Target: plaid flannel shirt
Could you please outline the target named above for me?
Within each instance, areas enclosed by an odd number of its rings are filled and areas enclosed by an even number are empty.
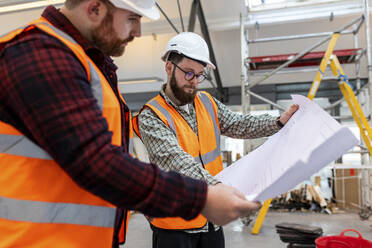
[[[94,96],[84,68],[71,50],[55,38],[37,29],[33,29],[17,36],[14,40],[6,44],[0,52],[0,120],[10,124],[16,128],[32,141],[48,152],[67,174],[81,187],[121,208],[134,209],[152,216],[181,216],[188,219],[195,218],[204,207],[207,195],[207,184],[172,172],[166,173],[160,170],[156,165],[143,163],[133,158],[127,153],[128,133],[128,124],[125,116],[129,111],[128,107],[121,101],[120,106],[122,113],[122,147],[111,145],[111,133]],[[121,93],[117,89],[116,67],[112,60],[106,56],[96,47],[89,43],[61,12],[53,6],[48,6],[41,15],[58,28],[68,34],[79,43],[105,76],[117,96]]]

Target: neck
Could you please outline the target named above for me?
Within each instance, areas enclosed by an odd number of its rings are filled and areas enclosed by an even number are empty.
[[[182,105],[181,104],[181,102],[175,97],[171,88],[170,85],[169,80],[168,83],[167,82],[165,90],[165,94],[169,99],[170,97],[170,100],[178,106]]]
[[[86,18],[81,8],[75,8],[71,10],[67,9],[64,5],[60,10],[60,11],[74,26],[84,37],[90,41],[91,41],[91,37],[89,24],[88,20],[85,20]]]

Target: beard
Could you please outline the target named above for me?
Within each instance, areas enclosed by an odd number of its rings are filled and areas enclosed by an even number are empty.
[[[183,105],[191,103],[194,101],[196,94],[198,90],[194,87],[191,85],[186,85],[182,87],[182,88],[177,85],[177,81],[175,77],[175,69],[176,69],[175,67],[172,73],[172,76],[170,80],[170,86],[173,93],[175,97],[179,102],[180,100],[180,105]],[[193,92],[192,93],[188,93],[183,90],[187,88],[189,88],[193,89]]]
[[[133,35],[126,39],[119,39],[117,33],[113,27],[113,15],[112,11],[108,11],[98,28],[93,30],[91,38],[92,38],[92,43],[98,48],[106,55],[116,57],[123,55],[125,48],[125,44],[133,40],[134,39]]]

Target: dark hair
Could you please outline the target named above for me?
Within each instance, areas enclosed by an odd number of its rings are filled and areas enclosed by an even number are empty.
[[[171,52],[169,55],[167,60],[172,62],[176,64],[180,63],[183,60],[184,56],[184,55],[174,52]]]
[[[175,52],[171,52],[168,57],[168,61],[170,61],[176,64],[180,63],[182,60],[182,59],[186,57],[187,58],[195,61],[203,65],[203,67],[206,67],[207,65],[205,62],[191,58],[182,54],[177,53]]]

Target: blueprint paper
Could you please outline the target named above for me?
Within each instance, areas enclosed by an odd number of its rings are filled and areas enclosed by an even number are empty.
[[[299,105],[299,109],[291,118],[281,130],[272,136],[262,145],[225,169],[216,176],[223,183],[235,187],[245,194],[248,199],[262,202],[268,199],[289,191],[325,166],[338,158],[352,148],[360,143],[356,136],[347,128],[342,126],[319,106],[309,99],[300,95],[292,95],[293,102]]]

